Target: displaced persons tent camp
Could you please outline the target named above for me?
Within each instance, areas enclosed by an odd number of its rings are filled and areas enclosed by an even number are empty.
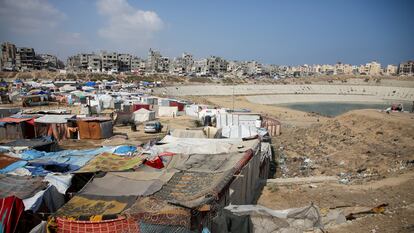
[[[155,111],[150,111],[144,108],[142,108],[138,110],[134,112],[133,111],[132,117],[134,122],[136,123],[140,123],[148,121],[151,121],[156,119],[155,115]]]
[[[57,140],[60,140],[68,138],[68,129],[67,122],[68,124],[68,119],[74,119],[76,115],[45,115],[43,116],[38,118],[34,120],[35,124],[35,133],[36,137],[45,136],[51,136]]]
[[[79,135],[80,139],[104,139],[109,138],[113,136],[113,128],[112,119],[107,117],[88,117],[86,118],[81,118],[77,119],[77,123],[79,130]]]

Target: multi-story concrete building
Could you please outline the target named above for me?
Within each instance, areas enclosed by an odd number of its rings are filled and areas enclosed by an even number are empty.
[[[118,54],[118,58],[119,70],[121,72],[130,71],[131,69],[131,62],[132,56],[129,54]]]
[[[353,73],[353,69],[352,65],[348,64],[343,64],[345,63],[337,62],[339,63],[335,64],[334,74],[339,75],[351,75]]]
[[[1,46],[1,65],[2,69],[11,71],[16,69],[16,46],[13,44],[9,42],[4,42]]]
[[[375,61],[371,61],[373,62],[368,63],[365,65],[361,65],[359,69],[359,73],[362,75],[380,75],[381,73],[381,64]]]
[[[162,57],[160,52],[159,51],[155,51],[151,49],[149,49],[147,61],[146,68],[146,72],[149,73],[154,73],[159,72],[159,67],[160,61]]]
[[[69,71],[73,71],[75,72],[80,71],[80,58],[79,54],[76,55],[68,57],[67,61],[66,62],[66,69]]]
[[[62,63],[56,56],[49,54],[37,54],[36,57],[35,66],[39,66],[35,69],[48,70],[55,70],[63,68],[63,64]]]
[[[94,54],[90,54],[88,57],[88,62],[87,69],[92,72],[101,72],[102,68],[102,64],[100,55]]]
[[[35,67],[35,61],[36,57],[35,56],[35,52],[33,48],[23,47],[19,47],[21,48],[17,48],[16,55],[16,66],[18,70],[25,71],[29,71],[34,69]]]
[[[414,61],[407,61],[405,62],[400,64],[398,70],[398,74],[401,75],[414,75]]]
[[[135,57],[131,58],[131,72],[136,73],[142,74],[145,73],[145,68],[146,64],[144,60],[138,57]]]
[[[119,69],[118,62],[118,55],[116,52],[112,52],[110,53],[103,51],[105,52],[101,52],[101,57],[102,67],[102,71],[116,71],[116,73]]]
[[[384,73],[387,75],[396,75],[398,72],[398,67],[395,65],[390,64],[388,65],[387,66]]]

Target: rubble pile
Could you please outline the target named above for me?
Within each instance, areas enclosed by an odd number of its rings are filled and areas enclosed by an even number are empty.
[[[335,118],[325,123],[314,125],[308,128],[300,128],[292,129],[281,137],[278,154],[282,156],[284,162],[283,167],[279,172],[285,177],[320,175],[331,175],[340,176],[340,183],[347,183],[353,180],[378,179],[393,173],[413,167],[414,135],[414,120],[408,117],[402,120],[400,116],[374,111],[353,111]]]

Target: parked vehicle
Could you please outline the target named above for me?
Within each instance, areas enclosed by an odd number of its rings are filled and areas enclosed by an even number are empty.
[[[145,123],[144,128],[144,132],[147,133],[157,133],[161,132],[162,126],[160,122],[158,121],[151,121],[153,122],[149,122]]]

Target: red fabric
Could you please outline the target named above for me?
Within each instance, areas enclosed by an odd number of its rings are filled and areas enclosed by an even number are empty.
[[[148,110],[150,110],[150,105],[148,104],[134,104],[133,107],[133,112],[134,112],[142,108],[144,108]]]
[[[60,233],[110,233],[114,232],[125,233],[139,232],[137,223],[131,219],[129,220],[124,217],[121,217],[117,219],[111,220],[104,220],[95,222],[93,221],[87,221],[69,220],[62,218],[57,217],[57,232]]]
[[[160,153],[158,156],[162,157],[163,156],[173,156],[176,154],[172,152],[162,152],[164,153]]]
[[[184,104],[182,103],[180,103],[176,101],[171,101],[169,105],[172,106],[177,106],[178,110],[179,111],[183,111],[184,109]]]
[[[0,199],[0,232],[9,233],[13,233],[15,232],[21,216],[24,210],[24,205],[22,200],[14,196],[4,198]]]
[[[160,169],[164,168],[164,165],[160,157],[158,155],[155,159],[151,160],[147,160],[143,163],[146,165],[154,168]]]
[[[13,123],[18,123],[26,121],[32,120],[32,118],[20,118],[4,117],[6,118],[2,118],[1,117],[0,122]]]

